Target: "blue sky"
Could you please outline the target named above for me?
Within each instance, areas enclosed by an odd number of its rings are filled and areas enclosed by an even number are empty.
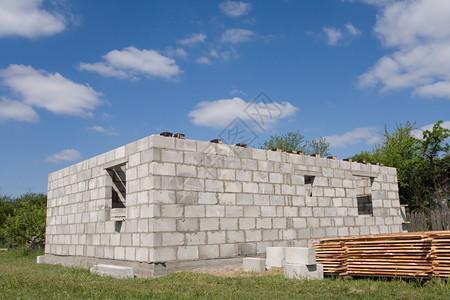
[[[385,126],[392,129],[397,123],[416,122],[417,133],[439,120],[445,121],[444,126],[450,127],[450,0],[393,1],[388,0],[256,1],[211,1],[17,0],[0,0],[0,128],[1,148],[0,194],[16,196],[28,192],[47,192],[47,174],[149,135],[165,131],[185,133],[187,138],[205,140],[221,137],[228,143],[241,142],[226,134],[233,128],[243,132],[239,138],[256,148],[271,134],[298,130],[309,140],[322,136],[330,142],[332,154],[342,158],[373,148]]]

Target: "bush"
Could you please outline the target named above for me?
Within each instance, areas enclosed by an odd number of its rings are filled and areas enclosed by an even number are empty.
[[[9,242],[10,245],[23,245],[27,243],[34,246],[35,249],[37,245],[42,244],[45,238],[46,216],[46,195],[40,194],[28,193],[9,202],[10,208],[9,213],[0,228],[0,235]]]

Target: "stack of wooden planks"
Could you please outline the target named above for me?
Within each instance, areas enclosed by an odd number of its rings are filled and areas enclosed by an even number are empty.
[[[446,277],[450,276],[450,231],[441,231],[437,232],[425,232],[362,236],[324,239],[317,241],[313,245],[316,249],[316,262],[323,264],[325,274],[360,276],[390,276],[413,277],[428,277],[435,276]]]
[[[434,232],[429,236],[432,238],[431,242],[431,246],[430,257],[432,258],[433,272],[433,276],[446,277],[450,277],[450,231],[443,231],[448,233],[446,234],[439,234],[443,232],[436,231],[438,232]]]
[[[339,274],[345,271],[346,251],[344,247],[344,242],[339,240],[333,241],[331,240],[326,243],[319,243],[316,247],[316,259],[317,263],[323,264],[325,274]]]

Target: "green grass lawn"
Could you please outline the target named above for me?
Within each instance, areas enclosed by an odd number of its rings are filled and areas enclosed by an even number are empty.
[[[338,278],[327,278],[323,280],[289,280],[280,275],[274,275],[235,277],[228,278],[190,272],[177,272],[159,278],[143,279],[139,278],[131,279],[116,279],[92,275],[87,269],[73,268],[68,268],[52,265],[36,265],[36,256],[43,253],[29,252],[22,250],[0,252],[0,299],[138,299],[188,299],[192,298],[261,299],[408,299],[450,299],[450,280],[433,280],[430,285],[422,286],[418,280],[403,281],[398,279],[387,280],[373,279],[363,279],[345,280]]]

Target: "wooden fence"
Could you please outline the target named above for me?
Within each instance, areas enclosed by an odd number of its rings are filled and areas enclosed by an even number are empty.
[[[409,222],[408,227],[408,232],[415,232],[428,231],[430,230],[435,231],[439,231],[450,230],[450,211],[434,211],[428,214],[422,212],[416,213],[406,213],[406,221]]]

